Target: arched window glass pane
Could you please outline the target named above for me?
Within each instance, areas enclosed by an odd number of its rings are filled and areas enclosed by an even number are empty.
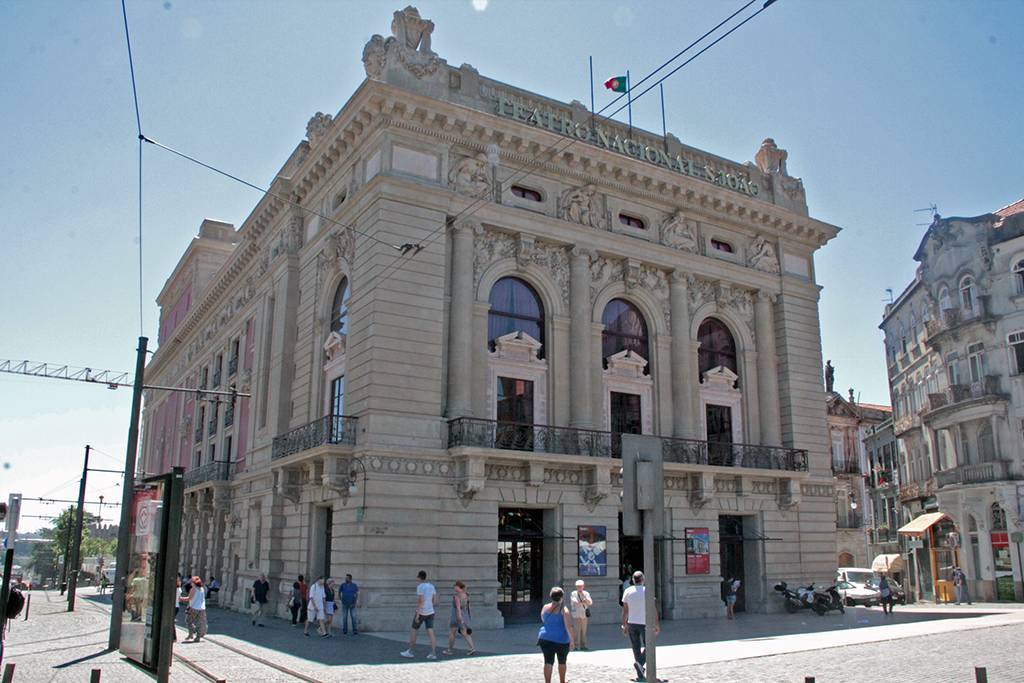
[[[513,332],[524,332],[542,344],[539,356],[543,358],[544,334],[544,311],[540,298],[532,287],[520,279],[513,277],[506,277],[497,281],[492,288],[489,299],[490,309],[488,320],[488,340],[489,348],[494,349],[494,339]]]
[[[699,373],[702,378],[705,372],[719,366],[724,366],[738,375],[737,354],[734,338],[725,324],[714,318],[708,318],[699,326],[698,335],[700,345],[698,353],[699,359]]]
[[[622,299],[614,299],[606,305],[602,317],[604,328],[602,335],[602,358],[606,359],[614,354],[629,349],[649,362],[644,374],[649,374],[651,366],[647,325],[641,312],[632,304]]]
[[[350,294],[347,278],[342,280],[335,292],[332,307],[331,331],[341,334],[347,334],[348,330],[348,303]]]

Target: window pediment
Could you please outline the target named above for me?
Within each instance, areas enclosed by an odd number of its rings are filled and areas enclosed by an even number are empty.
[[[542,347],[540,342],[524,332],[516,331],[495,338],[495,350],[490,354],[492,358],[521,363],[544,363],[539,357],[539,352]]]
[[[348,336],[332,330],[328,336],[323,346],[328,361],[336,360],[344,355],[346,351],[347,341]]]
[[[608,357],[607,361],[608,365],[606,372],[607,375],[630,378],[631,379],[645,379],[644,371],[649,362],[638,354],[630,349],[626,349]]]
[[[706,371],[703,375],[704,383],[711,388],[719,388],[733,391],[739,376],[728,368],[723,366],[717,366]]]

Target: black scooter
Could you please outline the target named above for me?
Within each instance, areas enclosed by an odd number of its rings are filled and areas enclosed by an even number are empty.
[[[837,610],[845,615],[845,610],[842,599],[835,584],[829,588],[823,591],[815,591],[812,606],[813,611],[820,616],[824,616],[828,611]]]
[[[773,588],[780,593],[784,599],[787,612],[795,613],[803,609],[811,609],[820,616],[824,616],[828,611],[837,610],[846,613],[841,598],[835,585],[823,591],[815,591],[813,584],[795,590],[788,588],[787,582],[781,582]]]

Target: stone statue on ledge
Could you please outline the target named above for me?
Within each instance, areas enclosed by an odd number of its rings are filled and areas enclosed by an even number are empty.
[[[834,393],[835,370],[830,360],[827,360],[825,367],[825,378],[826,390],[829,394]]]
[[[433,22],[422,18],[415,7],[408,6],[404,9],[395,12],[391,27],[392,36],[386,39],[379,35],[373,35],[364,48],[362,58],[368,79],[382,80],[389,66],[400,64],[418,79],[435,74],[444,62],[431,49],[431,37],[434,26]]]
[[[762,143],[761,147],[755,155],[755,163],[762,172],[777,175],[788,175],[786,165],[788,154],[786,150],[780,149],[772,138],[766,138]]]

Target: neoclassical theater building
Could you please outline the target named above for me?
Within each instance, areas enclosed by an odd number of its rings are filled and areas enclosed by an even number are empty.
[[[753,612],[779,609],[775,581],[827,580],[836,567],[834,492],[825,413],[814,253],[839,229],[808,216],[802,180],[787,175],[785,151],[766,139],[751,162],[737,163],[648,132],[595,117],[578,101],[567,104],[485,78],[468,64],[453,68],[431,50],[432,23],[411,7],[394,13],[390,37],[372,36],[362,54],[367,78],[336,115],[317,113],[265,196],[240,226],[205,220],[158,297],[161,314],[159,346],[147,369],[147,383],[196,387],[196,393],[146,395],[142,465],[147,473],[187,468],[181,569],[221,579],[220,603],[243,608],[254,577],[266,571],[281,615],[294,577],[353,575],[362,588],[362,622],[368,630],[406,627],[417,570],[424,569],[445,595],[457,578],[470,586],[476,626],[495,626],[535,615],[548,588],[584,578],[596,599],[595,620],[614,621],[622,574],[643,565],[639,541],[620,534],[620,461],[622,433],[654,434],[663,441],[666,516],[656,555],[657,596],[668,619],[719,615],[721,575],[742,578],[741,607]],[[219,401],[202,389],[233,389],[250,397]]]

